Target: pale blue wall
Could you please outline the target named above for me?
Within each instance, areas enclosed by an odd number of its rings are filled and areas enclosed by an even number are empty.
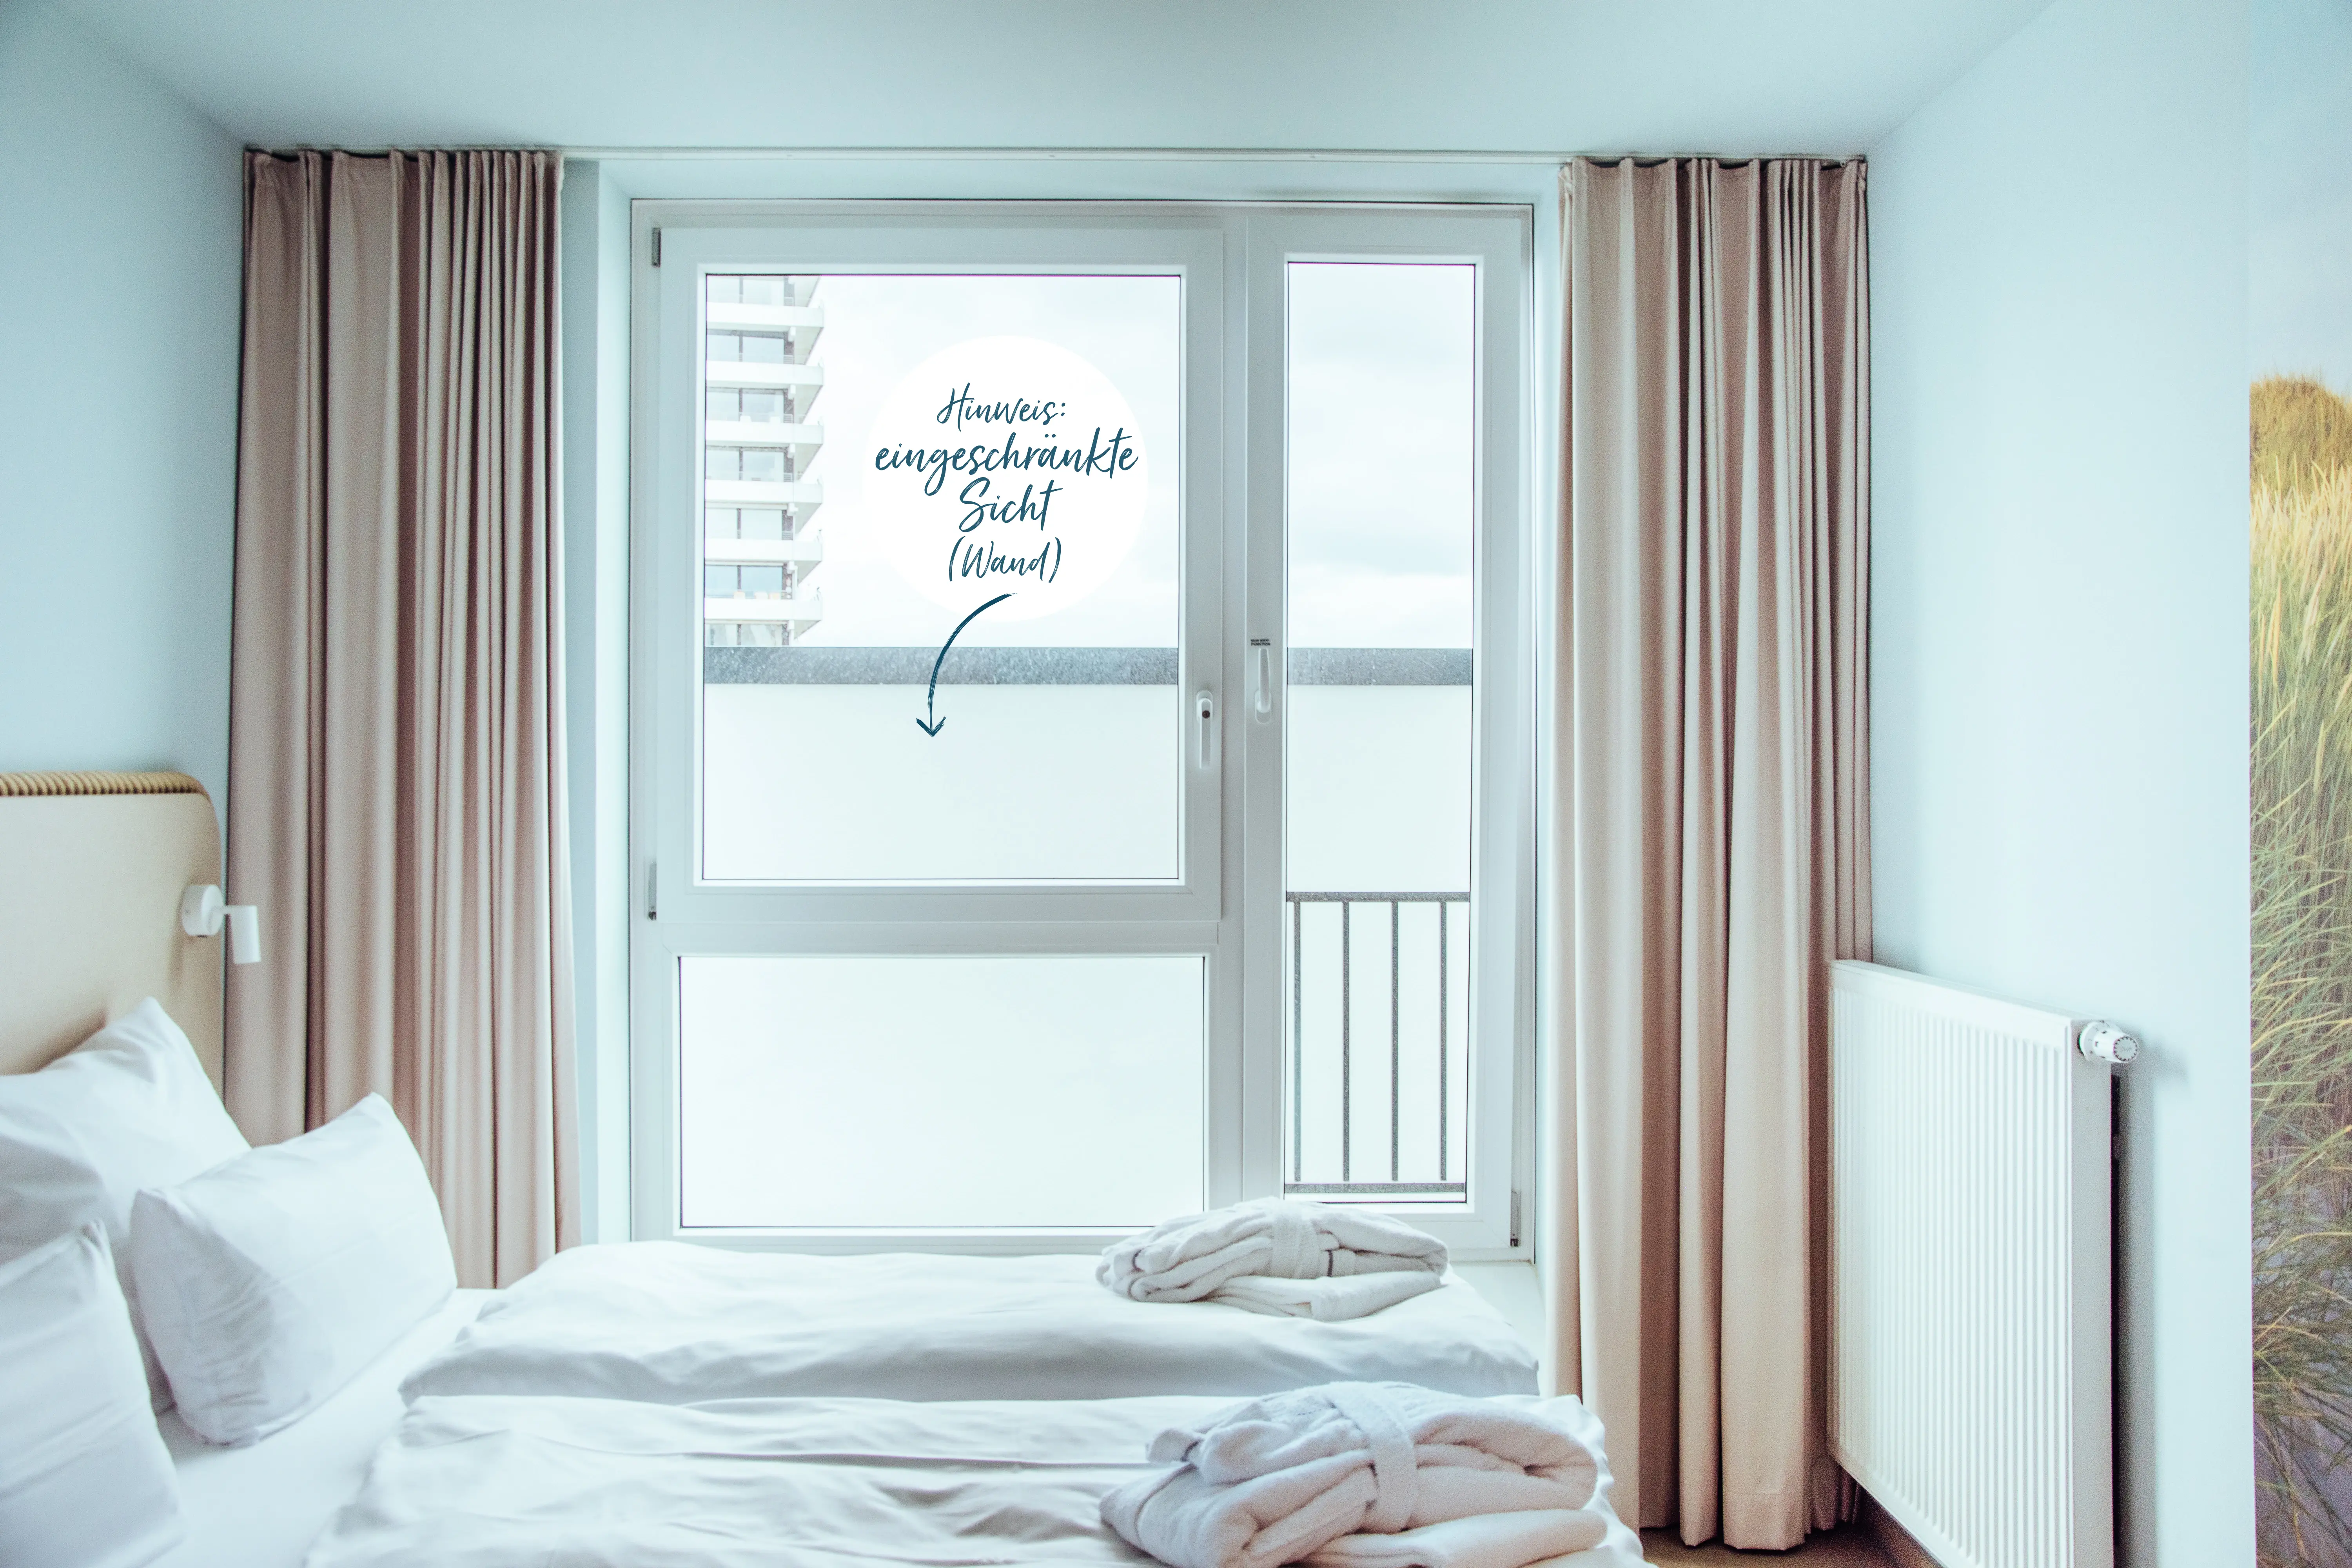
[[[239,307],[241,181],[236,141],[88,33],[40,7],[0,11],[0,769],[172,767],[192,773],[225,803]]]
[[[2305,374],[2317,376],[2342,395],[2352,395],[2352,0],[2257,0],[2252,8],[2251,75],[2253,89],[2250,170],[2250,367],[2254,374]]]
[[[1875,935],[1880,961],[2126,1023],[2147,1046],[2127,1076],[2121,1259],[2125,1562],[2212,1568],[2252,1561],[2249,1263],[2246,290],[2246,12],[2227,0],[2061,0],[1872,151],[1874,346],[1874,770]]]

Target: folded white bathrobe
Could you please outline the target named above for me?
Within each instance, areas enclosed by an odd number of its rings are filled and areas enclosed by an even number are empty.
[[[1447,1248],[1434,1237],[1385,1215],[1344,1206],[1263,1199],[1170,1220],[1104,1249],[1097,1278],[1111,1290],[1141,1301],[1200,1300],[1237,1277],[1258,1276],[1303,1279],[1405,1271],[1444,1275]]]
[[[1391,1534],[1359,1533],[1344,1536],[1320,1549],[1306,1560],[1310,1568],[1517,1568],[1593,1549],[1608,1535],[1608,1520],[1596,1509],[1538,1510],[1472,1516]]]
[[[1265,1315],[1339,1321],[1365,1317],[1442,1286],[1443,1276],[1416,1270],[1392,1270],[1385,1272],[1340,1278],[1297,1279],[1255,1275],[1239,1276],[1228,1280],[1202,1300]]]
[[[1172,1429],[1154,1439],[1149,1457],[1179,1464],[1105,1495],[1102,1519],[1128,1542],[1178,1568],[1277,1568],[1335,1548],[1328,1568],[1510,1568],[1598,1543],[1608,1528],[1600,1511],[1587,1510],[1596,1492],[1600,1465],[1589,1447],[1529,1408],[1456,1396],[1401,1384],[1337,1384],[1264,1397],[1226,1410],[1200,1430]],[[1434,1532],[1415,1542],[1341,1541],[1364,1534],[1392,1536],[1495,1514],[1579,1515]]]

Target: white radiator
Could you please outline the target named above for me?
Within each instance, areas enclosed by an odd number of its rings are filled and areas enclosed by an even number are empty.
[[[2111,1422],[2111,1070],[2077,1046],[2129,1058],[2133,1044],[2114,1030],[1868,963],[1841,961],[1832,967],[1832,1346],[1830,1431],[1833,1456],[1946,1568],[2111,1568],[2114,1553]]]

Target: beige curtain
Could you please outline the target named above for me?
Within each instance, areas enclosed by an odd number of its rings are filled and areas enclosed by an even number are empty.
[[[1564,538],[1551,820],[1550,1019],[1554,1199],[1547,1247],[1553,1376],[1602,1417],[1627,1518],[1744,1548],[1786,1548],[1837,1519],[1851,1490],[1826,1455],[1826,961],[1869,952],[1867,747],[1868,324],[1864,165],[1677,160],[1574,164],[1563,171],[1567,289]]]
[[[255,1142],[283,1139],[321,1123],[372,1090],[388,1098],[415,1138],[446,1215],[461,1284],[507,1284],[576,1237],[572,999],[565,867],[559,535],[557,157],[545,153],[249,155],[234,639],[228,877],[237,898],[262,907],[264,962],[229,970],[226,1087],[230,1110]]]

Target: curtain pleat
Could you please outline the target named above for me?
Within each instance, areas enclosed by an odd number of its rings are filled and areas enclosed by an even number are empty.
[[[1867,311],[1864,166],[1803,160],[1574,163],[1565,170],[1567,425],[1551,876],[1561,895],[1547,964],[1561,993],[1549,1046],[1557,1142],[1549,1365],[1606,1423],[1622,1511],[1636,1522],[1745,1548],[1785,1549],[1841,1516],[1851,1490],[1826,1456],[1826,961],[1867,954]]]
[[[378,1091],[399,1111],[435,1181],[465,1285],[507,1284],[577,1237],[562,687],[557,204],[562,163],[552,153],[250,154],[231,740],[230,882],[264,907],[265,962],[229,972],[226,1084],[229,1109],[256,1142],[292,1136]]]

